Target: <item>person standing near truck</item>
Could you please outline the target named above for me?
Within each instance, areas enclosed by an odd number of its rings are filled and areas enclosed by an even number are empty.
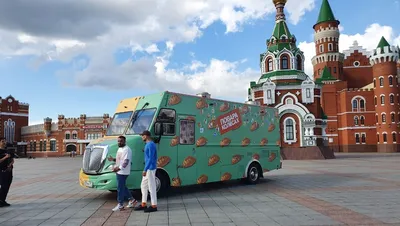
[[[5,207],[10,206],[10,204],[6,202],[7,195],[12,182],[13,176],[13,171],[14,155],[13,153],[9,153],[6,149],[6,145],[7,143],[5,138],[4,137],[0,137],[0,188],[0,207]]]
[[[111,210],[115,211],[119,211],[124,210],[124,205],[123,207],[124,199],[127,197],[129,201],[127,207],[128,208],[133,208],[136,204],[138,200],[134,199],[131,193],[127,187],[126,184],[127,177],[130,175],[131,168],[132,152],[130,148],[126,144],[126,138],[123,136],[118,136],[118,144],[119,148],[116,155],[115,160],[111,155],[107,160],[116,162],[112,172],[116,172],[117,180],[117,199],[118,203],[116,207]]]
[[[141,189],[142,197],[142,204],[136,207],[134,210],[144,210],[144,212],[153,212],[157,211],[157,201],[156,184],[155,177],[157,166],[157,150],[155,144],[151,138],[151,133],[146,130],[140,134],[142,137],[142,141],[146,142],[144,150],[145,166],[142,175]],[[148,192],[150,192],[151,206],[147,207],[147,202]]]

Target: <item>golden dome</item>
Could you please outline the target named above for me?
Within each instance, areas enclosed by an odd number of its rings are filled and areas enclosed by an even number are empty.
[[[280,3],[285,5],[287,2],[287,0],[273,0],[274,5],[278,5],[276,4]]]

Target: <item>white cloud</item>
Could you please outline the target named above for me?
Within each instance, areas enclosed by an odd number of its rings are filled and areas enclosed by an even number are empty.
[[[273,18],[276,10],[271,0],[254,0],[250,1],[234,0],[156,0],[136,1],[132,0],[108,1],[83,0],[78,2],[62,0],[58,1],[36,0],[35,3],[27,1],[23,6],[17,1],[5,1],[0,3],[0,54],[5,57],[19,55],[34,55],[38,57],[30,63],[36,67],[50,60],[70,63],[73,58],[70,70],[57,72],[63,84],[73,86],[91,86],[115,89],[129,89],[146,87],[153,90],[168,89],[178,89],[192,93],[206,90],[214,95],[220,96],[245,97],[249,81],[258,79],[260,71],[248,69],[239,71],[237,66],[247,61],[239,58],[237,62],[230,62],[219,59],[212,59],[202,62],[195,59],[195,54],[190,54],[193,62],[178,69],[170,69],[170,59],[175,45],[184,42],[192,42],[201,35],[205,28],[220,20],[226,27],[225,33],[239,32],[245,24],[269,15]],[[315,0],[306,0],[302,1],[289,1],[286,12],[290,22],[296,24],[305,13],[313,8]],[[145,52],[149,55],[134,61],[130,59],[120,64],[115,63],[114,53],[122,49],[130,49],[132,53]],[[166,50],[161,52],[159,42],[165,42]],[[87,59],[74,59],[74,57],[84,55]],[[43,8],[52,13],[43,14]]]
[[[305,62],[304,63],[304,70],[306,74],[313,78],[313,66],[311,62],[312,57],[315,56],[315,46],[314,42],[300,42],[298,46],[304,53]]]
[[[197,71],[199,68],[203,68],[207,66],[207,65],[202,63],[202,62],[195,60],[193,60],[191,66],[190,64],[189,69],[192,71]]]
[[[189,1],[173,0],[149,0],[145,1],[123,0],[117,3],[110,1],[99,2],[92,0],[83,0],[78,2],[61,0],[57,1],[38,0],[34,2],[21,3],[17,1],[5,1],[0,3],[0,39],[3,43],[0,47],[0,55],[38,55],[44,59],[63,60],[68,60],[78,54],[92,52],[92,48],[102,51],[98,46],[106,46],[113,50],[123,47],[135,47],[130,44],[141,46],[151,46],[157,42],[168,40],[175,43],[184,42],[190,42],[202,35],[202,31],[216,21],[222,21],[226,26],[226,33],[240,31],[243,24],[262,18],[267,15],[274,15],[275,11],[272,1],[258,0],[247,1],[235,0],[193,0]],[[287,9],[288,15],[295,24],[304,13],[304,12],[313,8],[315,0],[305,0],[303,1],[289,1]],[[53,13],[42,14],[44,7]],[[157,48],[150,48],[147,52],[155,53]],[[22,31],[16,34],[15,30]]]
[[[392,45],[400,45],[400,35],[395,33],[392,27],[379,24],[375,23],[368,26],[365,30],[363,34],[358,33],[356,34],[346,34],[342,33],[340,36],[339,47],[340,52],[343,52],[343,50],[346,50],[353,45],[354,41],[357,41],[359,45],[368,50],[366,51],[371,51],[376,48],[382,36],[384,36],[388,42]],[[299,42],[299,48],[304,52],[305,58],[305,72],[313,78],[313,69],[311,59],[315,54],[315,47],[314,42]]]
[[[188,65],[186,65],[180,69],[169,69],[169,59],[173,50],[173,43],[168,43],[166,51],[156,58],[142,58],[137,61],[132,61],[128,60],[119,65],[115,64],[109,64],[105,65],[102,63],[109,60],[107,55],[99,56],[83,70],[73,72],[73,78],[70,71],[59,74],[65,85],[72,86],[77,84],[88,87],[102,87],[106,84],[108,89],[129,89],[136,87],[152,91],[171,90],[193,94],[205,91],[209,92],[215,97],[221,97],[243,101],[247,93],[247,89],[250,81],[257,80],[260,75],[259,71],[248,68],[244,70],[238,70],[238,66],[246,62],[246,59],[231,62],[212,58],[209,62],[202,62],[195,59]]]
[[[18,40],[22,43],[37,43],[37,42],[36,38],[33,37],[25,34],[21,34],[19,35],[18,36]]]
[[[156,53],[161,51],[158,48],[157,44],[151,44],[146,47],[142,47],[141,45],[137,44],[135,44],[131,43],[131,50],[133,54],[137,52],[148,52],[146,53],[151,54]]]
[[[300,1],[288,1],[286,6],[287,10],[291,12],[289,15],[289,21],[296,25],[304,15],[307,12],[305,11],[310,11],[314,9],[315,7],[315,0],[302,0]]]

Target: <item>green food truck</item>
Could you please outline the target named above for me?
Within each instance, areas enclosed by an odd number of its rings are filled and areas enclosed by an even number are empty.
[[[115,156],[118,148],[117,137],[121,135],[126,136],[126,143],[132,150],[132,158],[131,173],[127,180],[127,187],[132,190],[140,189],[141,182],[144,165],[144,143],[139,135],[144,130],[150,130],[157,147],[158,159],[157,163],[156,180],[157,192],[161,195],[171,187],[176,187],[222,181],[241,179],[253,184],[257,183],[265,172],[281,168],[280,147],[279,117],[277,109],[263,106],[259,106],[253,103],[240,103],[210,98],[209,93],[203,93],[196,95],[188,95],[166,91],[160,93],[121,100],[118,106],[105,136],[88,144],[83,157],[83,165],[80,171],[79,180],[81,186],[95,189],[115,191],[117,187],[116,176],[112,171],[114,162],[107,161],[107,156]]]

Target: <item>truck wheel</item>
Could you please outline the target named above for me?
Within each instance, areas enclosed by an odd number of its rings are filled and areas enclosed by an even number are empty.
[[[249,167],[247,173],[247,177],[246,179],[247,183],[251,184],[255,184],[258,183],[261,176],[260,174],[262,173],[260,169],[262,169],[261,168],[258,163],[253,162]]]
[[[157,170],[156,173],[156,188],[157,196],[161,197],[162,196],[166,195],[170,187],[170,182],[168,174],[165,171],[161,170]]]

